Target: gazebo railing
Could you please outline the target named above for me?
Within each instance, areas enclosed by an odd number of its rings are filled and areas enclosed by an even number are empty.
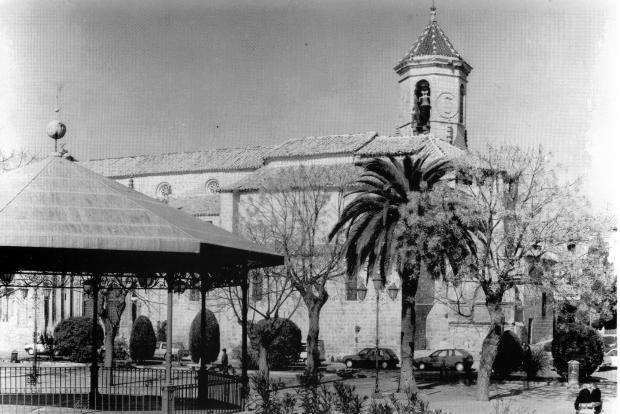
[[[199,398],[199,389],[197,383],[189,385],[175,385],[169,388],[169,394],[170,401],[168,414],[176,413],[199,414],[207,413],[214,414],[235,413],[240,411],[244,408],[245,402],[242,393],[242,383],[239,377],[210,371],[206,371],[207,379],[206,396],[203,398]]]
[[[31,367],[0,367],[0,413],[3,405],[52,406],[60,407],[83,408],[93,407],[90,400],[90,371],[88,366],[68,367],[38,367],[35,376]],[[162,407],[162,390],[165,385],[165,370],[153,368],[103,368],[99,368],[99,394],[94,408],[107,411],[160,411]],[[236,407],[242,407],[240,381],[238,377],[208,372],[208,405],[213,407],[214,412],[234,412]],[[172,395],[178,411],[191,412],[206,412],[197,410],[205,406],[197,400],[197,371],[193,369],[173,369],[172,374]]]

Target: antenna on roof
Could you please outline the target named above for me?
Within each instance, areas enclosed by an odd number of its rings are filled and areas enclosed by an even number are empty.
[[[58,153],[58,140],[64,136],[66,132],[66,125],[60,121],[60,97],[63,85],[59,83],[57,87],[56,100],[56,106],[54,110],[57,119],[52,121],[47,125],[46,132],[49,137],[53,139],[55,144],[54,149],[55,153]],[[56,154],[60,157],[62,155]]]

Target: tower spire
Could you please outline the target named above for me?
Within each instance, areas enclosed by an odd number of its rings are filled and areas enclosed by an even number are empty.
[[[436,22],[437,20],[437,14],[436,10],[435,1],[433,0],[432,3],[432,5],[430,9],[430,21],[432,22]]]

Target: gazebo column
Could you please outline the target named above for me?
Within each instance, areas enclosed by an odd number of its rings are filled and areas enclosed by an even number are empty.
[[[208,289],[208,282],[207,284],[208,273],[204,272],[200,274],[201,311],[200,318],[200,343],[201,348],[205,347],[207,342],[206,333],[206,293]],[[206,369],[206,359],[201,355],[200,360],[200,364],[198,376],[198,396],[200,404],[206,403],[208,396],[208,377]]]
[[[241,375],[242,387],[242,393],[244,400],[249,393],[248,369],[247,365],[248,357],[248,345],[247,341],[248,331],[248,270],[245,265],[242,269],[241,279],[242,301],[241,306],[242,328],[242,339],[241,344],[242,362],[242,371]]]
[[[84,285],[84,290],[92,295],[91,336],[91,355],[90,378],[89,408],[96,409],[99,400],[98,385],[98,374],[99,370],[98,363],[98,352],[96,339],[98,332],[98,296],[101,279],[101,275],[95,274]]]
[[[162,413],[169,413],[173,412],[173,396],[170,394],[172,390],[172,342],[173,305],[174,281],[174,273],[170,272],[167,273],[165,278],[167,287],[167,310],[166,333],[166,343],[165,366],[165,384],[162,388]]]

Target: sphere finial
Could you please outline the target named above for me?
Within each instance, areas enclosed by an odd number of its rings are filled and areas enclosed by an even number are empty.
[[[60,139],[65,135],[66,131],[66,125],[61,122],[57,120],[53,120],[47,125],[46,130],[47,135],[51,138],[55,140],[59,140]]]

